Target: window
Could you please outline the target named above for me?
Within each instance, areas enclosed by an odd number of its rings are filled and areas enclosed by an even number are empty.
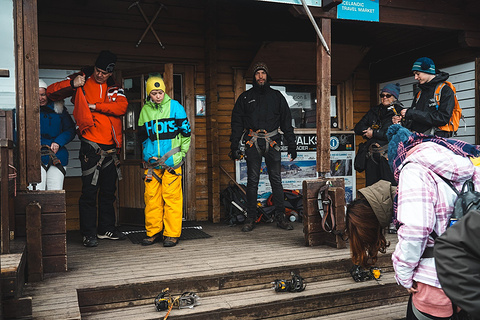
[[[276,85],[271,85],[272,88],[281,92],[285,98],[291,110],[292,118],[292,124],[294,128],[316,128],[316,86],[312,85],[284,85],[280,86]],[[330,108],[331,120],[331,129],[338,129],[338,120],[337,99],[336,86],[332,86],[331,91],[331,104]],[[247,84],[247,89],[251,88],[252,84]]]

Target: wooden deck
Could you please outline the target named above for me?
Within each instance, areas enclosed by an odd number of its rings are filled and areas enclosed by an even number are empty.
[[[295,230],[287,231],[279,229],[273,224],[260,224],[252,233],[242,233],[239,226],[231,227],[221,224],[201,223],[203,230],[212,236],[211,238],[181,241],[177,247],[165,248],[160,243],[147,247],[131,243],[128,239],[124,241],[99,240],[99,246],[95,248],[86,248],[82,246],[80,234],[76,232],[69,233],[67,239],[68,272],[64,273],[47,274],[42,282],[27,284],[25,294],[32,297],[33,319],[76,319],[85,318],[98,319],[108,317],[109,311],[105,306],[98,307],[102,315],[94,315],[95,306],[80,307],[84,300],[95,299],[95,291],[103,295],[115,295],[117,291],[138,285],[159,282],[167,284],[178,279],[201,279],[217,274],[227,275],[238,272],[244,274],[255,273],[259,270],[285,270],[285,274],[304,266],[332,261],[343,260],[349,261],[349,249],[337,249],[324,246],[306,248],[301,223],[294,223]],[[142,299],[131,301],[122,306],[139,306],[138,312],[151,313],[160,318],[160,313],[156,312],[152,298]],[[396,241],[396,235],[389,235],[388,239],[393,243],[386,254],[393,252]],[[350,274],[343,272],[340,278],[347,278],[351,286],[359,285],[351,279]],[[159,294],[163,287],[153,288]],[[109,292],[101,288],[111,288]],[[170,317],[174,319],[173,310]],[[138,296],[143,296],[139,291]],[[113,316],[117,319],[122,317]]]

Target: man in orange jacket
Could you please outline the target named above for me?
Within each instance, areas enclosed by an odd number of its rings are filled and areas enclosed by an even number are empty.
[[[82,68],[81,72],[73,74],[65,80],[50,85],[47,89],[47,96],[54,101],[71,96],[74,107],[73,114],[78,128],[77,132],[81,140],[81,145],[79,154],[82,170],[82,192],[79,202],[80,226],[83,237],[83,245],[87,247],[94,247],[98,245],[97,238],[102,239],[121,240],[125,239],[125,235],[115,229],[115,213],[113,205],[116,199],[116,179],[121,179],[118,156],[122,143],[122,117],[126,112],[128,104],[122,88],[116,85],[112,76],[117,59],[116,55],[108,51],[101,51],[95,63],[95,67]],[[98,196],[98,229],[97,226],[97,194]]]

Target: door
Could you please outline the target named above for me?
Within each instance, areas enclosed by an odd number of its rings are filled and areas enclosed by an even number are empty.
[[[141,142],[137,141],[138,120],[141,109],[146,100],[146,81],[150,73],[160,73],[165,81],[166,92],[171,98],[180,102],[185,109],[192,128],[192,136],[191,145],[182,168],[182,185],[184,197],[183,216],[184,220],[195,220],[195,169],[194,156],[195,152],[194,125],[194,67],[180,66],[176,67],[172,64],[165,64],[145,67],[132,70],[122,70],[122,81],[129,104],[124,119],[122,158],[122,174],[123,178],[119,183],[118,193],[119,203],[119,223],[126,225],[144,225],[144,189]]]

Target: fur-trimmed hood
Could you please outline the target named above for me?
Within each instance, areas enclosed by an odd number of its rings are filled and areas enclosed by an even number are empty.
[[[391,182],[383,180],[381,180],[370,186],[360,189],[359,191],[366,199],[372,208],[379,222],[381,227],[387,227],[392,220],[393,210],[393,201],[396,190],[396,187],[391,185]]]

